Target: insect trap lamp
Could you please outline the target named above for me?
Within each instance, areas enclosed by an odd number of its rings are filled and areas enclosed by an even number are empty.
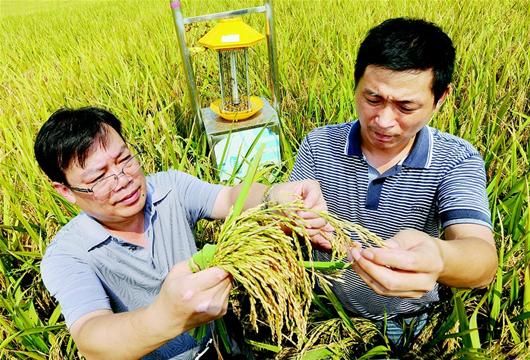
[[[281,166],[281,154],[279,137],[280,127],[278,112],[277,66],[276,61],[271,2],[267,1],[263,6],[185,18],[182,14],[181,1],[170,1],[173,11],[188,90],[196,119],[200,121],[207,136],[208,143],[213,152],[213,158],[219,172],[220,180],[241,179],[245,175],[250,161],[263,145],[264,151],[259,165],[272,164]],[[185,25],[201,22],[212,22],[216,20],[216,25],[198,40],[198,44],[211,51],[216,51],[218,60],[219,88],[218,98],[206,107],[202,107],[196,83],[190,51],[186,42]],[[272,105],[265,97],[253,95],[253,89],[249,74],[249,68],[254,65],[249,57],[249,49],[267,39],[270,91],[272,95]],[[265,36],[242,21],[242,16],[255,13],[264,14],[266,18]]]

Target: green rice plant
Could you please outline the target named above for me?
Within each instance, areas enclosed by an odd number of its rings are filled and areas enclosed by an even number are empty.
[[[323,359],[350,359],[354,357],[360,359],[379,358],[388,354],[391,349],[386,345],[369,346],[377,338],[381,338],[381,333],[375,324],[369,320],[361,317],[352,317],[347,313],[327,282],[320,281],[320,287],[324,294],[314,294],[313,301],[315,308],[311,312],[307,336],[302,348],[286,347],[271,350],[276,353],[275,359],[298,359],[302,360]]]
[[[210,182],[218,181],[204,133],[194,121],[188,104],[168,1],[21,1],[1,0],[0,5],[0,255],[6,265],[0,273],[0,291],[10,304],[33,304],[39,320],[25,325],[42,331],[15,337],[0,354],[0,358],[24,359],[29,357],[78,358],[61,317],[56,322],[62,328],[43,330],[58,307],[39,283],[38,266],[46,246],[59,228],[76,214],[77,210],[58,196],[37,167],[32,155],[32,143],[37,130],[52,112],[62,106],[98,105],[109,108],[122,119],[126,137],[146,153],[145,167],[147,172],[173,168],[188,172]],[[420,17],[441,25],[454,41],[457,51],[453,92],[430,125],[469,140],[484,156],[489,184],[487,190],[499,256],[499,267],[493,284],[487,289],[475,289],[462,299],[462,312],[469,320],[469,329],[459,321],[450,302],[428,327],[436,336],[416,351],[418,357],[447,358],[463,357],[464,336],[478,333],[482,354],[495,359],[524,359],[529,357],[530,320],[528,316],[530,225],[528,185],[530,148],[530,68],[527,0],[471,1],[441,1],[397,0],[389,2],[335,0],[325,1],[274,0],[274,7],[280,77],[280,103],[285,172],[276,176],[275,181],[286,180],[302,137],[317,126],[342,123],[355,118],[353,70],[358,45],[369,28],[387,18],[401,16]],[[217,96],[216,60],[211,52],[194,54],[196,74],[207,80],[200,86],[206,102]],[[260,4],[258,0],[216,0],[200,1],[181,0],[189,16]],[[0,342],[24,329],[19,327],[18,313],[0,307]],[[200,223],[196,231],[199,242],[215,239],[221,224]],[[250,76],[261,91],[267,87],[264,74],[251,68]],[[32,346],[40,341],[21,341],[28,336],[42,339],[51,353],[44,355]],[[255,52],[257,64],[266,63],[265,47],[258,47]],[[206,28],[190,27],[188,37],[198,39]],[[337,316],[329,303],[320,298],[329,309],[322,316]],[[259,29],[262,23],[250,16],[250,22]],[[371,343],[377,348],[380,339],[374,337]],[[19,292],[12,286],[19,278]],[[476,326],[470,318],[476,313]]]
[[[6,252],[0,256],[0,279],[3,279],[2,290],[0,294],[0,306],[9,317],[0,316],[0,335],[0,358],[10,358],[17,354],[23,355],[29,358],[38,359],[46,359],[50,353],[62,354],[63,342],[56,340],[54,333],[64,328],[63,324],[56,324],[57,320],[60,315],[60,308],[55,309],[46,323],[41,320],[37,310],[40,299],[29,294],[33,289],[24,289],[23,283],[35,277],[36,272],[30,260],[24,264],[20,264],[20,254]],[[20,349],[27,349],[21,352]],[[9,319],[13,319],[12,323]]]
[[[311,359],[336,358],[346,358],[352,355],[350,351],[355,347],[353,346],[363,341],[358,334],[343,326],[345,325],[340,318],[333,318],[328,320],[312,323],[310,331],[308,332],[307,339],[299,353],[293,354],[287,349],[277,355],[277,358],[286,358],[310,360]]]
[[[293,353],[292,348],[290,357],[303,360],[333,358],[334,359],[348,359],[354,356],[358,357],[361,349],[375,337],[380,336],[380,333],[376,326],[371,321],[359,317],[351,319],[341,307],[335,308],[340,317],[332,317],[325,320],[315,321],[311,321],[307,339],[301,349]],[[383,346],[371,349],[364,354],[367,359],[370,354],[381,356],[388,353],[388,347]],[[287,348],[285,353],[290,353]],[[277,358],[282,358],[281,353]],[[328,291],[325,292],[329,295]]]

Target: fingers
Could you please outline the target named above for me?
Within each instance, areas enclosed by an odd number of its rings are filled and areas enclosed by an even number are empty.
[[[353,263],[352,267],[365,283],[375,292],[380,295],[387,296],[392,296],[406,298],[419,298],[425,295],[427,291],[405,290],[400,290],[390,289],[373,278],[360,267],[358,263]]]
[[[275,185],[274,190],[274,194],[281,202],[285,202],[285,200],[291,200],[297,196],[301,197],[304,203],[304,207],[308,209],[307,211],[300,211],[297,213],[304,221],[303,226],[307,229],[319,229],[326,232],[330,232],[334,231],[333,227],[324,219],[319,214],[319,212],[327,210],[327,206],[321,192],[319,182],[312,180],[304,180],[302,181]]]
[[[388,247],[393,248],[400,248],[406,250],[410,250],[422,245],[426,242],[431,242],[432,238],[427,234],[423,232],[417,230],[411,229],[406,229],[400,231],[391,238],[386,241],[384,245],[388,244]]]
[[[223,290],[219,295],[218,299],[219,299],[221,305],[220,308],[221,310],[219,315],[222,316],[227,312],[229,297],[230,292],[232,288],[232,286],[231,281],[227,280],[226,285]]]
[[[193,273],[189,266],[189,261],[183,261],[174,265],[171,269],[167,277],[168,278],[181,277],[179,276],[189,275]]]
[[[303,218],[303,223],[301,224],[306,230],[309,236],[314,247],[321,250],[329,250],[332,248],[330,240],[333,236],[334,229],[332,225],[327,222],[324,218],[322,218],[314,212],[301,212],[297,213]]]
[[[286,183],[274,184],[270,191],[270,196],[273,201],[280,203],[286,203],[291,202],[297,199],[302,197],[302,192],[303,190],[301,184],[297,182],[288,182]]]
[[[334,236],[334,232],[332,231],[328,231],[321,229],[313,229],[309,228],[307,229],[306,229],[308,234],[311,238],[316,237],[321,237],[325,239],[325,240],[329,242],[329,241],[333,240]]]
[[[321,211],[325,209],[319,209],[313,208],[312,211],[298,211],[297,213],[301,218],[309,220],[312,219],[320,218],[320,216],[317,211]]]
[[[166,278],[172,280],[185,276],[190,276],[200,285],[204,286],[205,289],[211,287],[215,285],[229,276],[227,272],[218,267],[214,267],[193,273],[189,265],[189,259],[178,263],[174,265],[168,274]]]
[[[186,260],[174,266],[166,278],[163,284],[160,292],[153,306],[156,313],[161,314],[161,317],[169,322],[168,326],[173,327],[177,324],[181,328],[183,323],[185,329],[190,329],[218,318],[225,314],[228,306],[228,300],[230,291],[232,287],[230,274],[217,267],[210,268],[196,273],[191,273]]]
[[[306,180],[301,182],[301,190],[300,192],[303,200],[306,207],[311,209],[317,205],[322,206],[322,203],[325,207],[325,202],[323,199],[322,194],[319,183],[313,180]]]
[[[322,234],[318,233],[312,236],[311,237],[311,241],[313,248],[321,250],[328,251],[332,249],[331,242],[325,237]]]
[[[319,183],[314,180],[304,180],[299,182],[288,183],[275,185],[274,192],[275,196],[279,201],[280,197],[282,201],[289,198],[288,194],[292,197],[300,196],[304,203],[304,205],[309,211],[299,211],[297,215],[304,220],[300,225],[304,227],[307,231],[312,243],[315,248],[327,251],[331,249],[331,244],[329,240],[333,236],[334,228],[323,218],[319,214],[320,211],[327,211],[327,206],[322,194]]]
[[[382,265],[364,256],[367,250],[351,249],[351,256],[355,261],[352,267],[367,284],[378,294],[389,296],[412,297],[421,297],[428,291],[432,290],[437,280],[435,274],[429,272],[411,271],[405,271],[401,269],[392,268],[386,264]]]
[[[221,282],[226,281],[230,282],[229,275],[227,272],[217,267],[213,267],[198,272],[191,275],[191,280],[195,288],[199,290],[206,290],[218,286]]]
[[[440,273],[443,268],[443,257],[435,239],[420,231],[408,229],[399,232],[390,239],[386,240],[384,248],[369,248],[362,250],[362,256],[367,259],[375,263],[396,269],[414,272],[435,273]]]
[[[215,286],[205,291],[201,294],[201,300],[198,301],[195,308],[196,312],[202,313],[206,313],[216,318],[223,316],[226,312],[228,305],[229,294],[232,287],[230,279],[226,278]]]
[[[430,273],[438,275],[443,269],[443,260],[440,252],[433,241],[429,239],[410,249],[396,248],[368,248],[361,251],[363,257],[377,264],[396,269],[413,272],[417,272]]]
[[[362,257],[363,257],[376,264],[400,270],[420,272],[429,270],[429,264],[423,264],[422,259],[418,259],[417,254],[409,251],[398,249],[374,248],[361,249]]]
[[[326,220],[320,217],[314,217],[316,218],[306,219],[308,218],[303,218],[303,226],[307,229],[318,229],[322,231],[333,231],[334,229]]]
[[[290,202],[298,198],[302,199],[306,208],[319,211],[327,210],[327,206],[322,194],[319,183],[314,180],[303,180],[303,181],[275,184],[271,190],[271,198],[275,201],[282,203]]]

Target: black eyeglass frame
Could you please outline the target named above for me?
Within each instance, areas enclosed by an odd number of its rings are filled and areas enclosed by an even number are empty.
[[[93,189],[99,184],[106,180],[110,178],[115,178],[116,184],[113,189],[110,190],[109,193],[113,191],[116,187],[118,183],[119,177],[123,175],[129,175],[124,171],[127,166],[132,161],[137,161],[139,165],[139,168],[141,168],[141,164],[140,157],[141,152],[137,152],[132,155],[122,167],[119,173],[110,175],[100,179],[89,188],[84,188],[72,186],[65,184],[68,188],[74,191],[84,193],[94,193]]]

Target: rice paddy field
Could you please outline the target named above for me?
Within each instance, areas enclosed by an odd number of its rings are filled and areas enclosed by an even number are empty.
[[[144,165],[146,172],[177,168],[214,183],[219,181],[203,131],[194,123],[185,85],[171,9],[168,1],[116,1],[88,0],[66,1],[0,1],[0,359],[76,359],[80,356],[64,325],[59,308],[43,287],[38,267],[50,238],[78,211],[56,194],[33,158],[33,142],[40,126],[57,107],[102,106],[114,112],[124,123],[126,137],[146,153]],[[430,125],[471,141],[485,157],[489,185],[488,192],[499,257],[497,276],[488,288],[473,290],[451,289],[420,337],[402,358],[530,359],[530,55],[530,1],[506,1],[402,1],[298,1],[276,0],[274,4],[283,135],[284,167],[272,180],[277,182],[287,177],[303,136],[316,127],[355,119],[353,71],[357,48],[368,29],[390,17],[406,16],[423,18],[438,24],[452,37],[458,51],[453,93]],[[313,327],[312,343],[334,349],[305,359],[395,357],[384,338],[361,319],[350,318],[330,296],[322,299],[327,327]],[[218,96],[216,56],[208,51],[194,51],[193,58],[203,106]],[[255,1],[182,1],[185,17],[260,4]],[[269,96],[264,68],[267,62],[265,45],[258,45],[251,51],[251,80],[256,93]],[[290,357],[289,349],[281,349],[263,337],[247,339],[256,359]],[[190,48],[212,25],[203,24],[186,28]],[[196,235],[201,242],[217,231],[220,224],[201,224]],[[263,19],[252,14],[246,22],[263,32]],[[354,334],[341,342],[340,337],[349,333]]]

